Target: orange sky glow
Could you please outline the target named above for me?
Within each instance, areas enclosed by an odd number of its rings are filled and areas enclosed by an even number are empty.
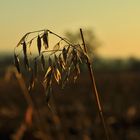
[[[41,29],[45,29],[43,28],[49,29],[63,36],[65,31],[78,31],[81,27],[84,29],[89,29],[87,28],[93,29],[97,37],[101,42],[101,46],[98,50],[98,52],[102,57],[111,58],[124,58],[133,57],[140,58],[140,0],[99,0],[92,1],[90,0],[76,0],[78,1],[73,0],[69,1],[63,0],[56,1],[52,0],[23,0],[25,1],[18,0],[14,0],[10,1],[4,0],[0,2],[0,52],[12,52],[15,46],[19,40],[26,32]]]

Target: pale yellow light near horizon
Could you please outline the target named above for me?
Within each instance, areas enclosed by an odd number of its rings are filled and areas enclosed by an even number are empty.
[[[98,53],[103,57],[109,57],[125,58],[133,56],[134,57],[140,58],[140,15],[140,0],[105,0],[107,1],[101,0],[93,0],[95,1],[87,0],[69,0],[71,1],[63,0],[56,1],[52,0],[23,0],[25,1],[18,0],[14,0],[10,1],[6,0],[1,0],[0,3],[0,52],[11,53],[14,47],[19,40],[26,32],[41,29],[47,28],[56,32],[63,35],[65,31],[78,31],[81,26],[84,29],[89,29],[87,28],[93,29],[97,37],[101,42],[102,46],[98,49]]]

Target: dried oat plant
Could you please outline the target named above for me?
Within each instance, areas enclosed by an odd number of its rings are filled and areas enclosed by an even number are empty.
[[[71,80],[76,81],[80,74],[80,66],[83,62],[83,64],[87,64],[89,71],[89,72],[93,86],[93,91],[96,101],[99,114],[105,132],[106,138],[106,140],[109,140],[108,132],[107,131],[107,127],[106,127],[101,104],[97,90],[93,73],[92,67],[88,56],[86,47],[82,31],[80,28],[81,38],[83,42],[81,46],[81,44],[74,44],[57,34],[49,30],[43,29],[45,30],[40,30],[26,33],[21,39],[14,49],[14,60],[17,70],[21,75],[23,72],[23,64],[24,66],[26,71],[30,76],[30,81],[28,87],[29,92],[32,91],[32,90],[35,86],[36,81],[39,80],[42,84],[43,85],[46,96],[46,101],[49,106],[49,102],[51,97],[53,85],[54,81],[63,88],[65,87],[67,83]],[[51,35],[59,39],[59,40],[53,48],[50,46],[49,37]],[[31,47],[36,47],[38,51],[37,55],[35,57],[30,51]],[[36,42],[36,46],[35,43],[32,42]]]

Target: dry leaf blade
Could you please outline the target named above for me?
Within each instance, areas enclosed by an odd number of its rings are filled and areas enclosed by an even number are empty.
[[[43,40],[45,48],[46,50],[49,46],[48,39],[48,33],[49,32],[45,31],[42,37],[43,37]]]
[[[23,43],[23,51],[25,58],[27,55],[27,46],[25,40]]]
[[[20,70],[19,59],[17,55],[15,53],[14,56],[14,61],[16,68],[19,73],[22,72]]]
[[[39,35],[38,34],[37,41],[37,45],[39,54],[40,56],[41,48],[41,39]]]
[[[41,64],[44,71],[45,69],[45,59],[43,53],[41,56]]]

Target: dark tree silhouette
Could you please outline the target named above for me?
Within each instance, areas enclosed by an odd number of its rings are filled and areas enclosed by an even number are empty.
[[[84,30],[84,33],[86,45],[90,59],[92,60],[94,58],[98,56],[97,51],[97,49],[101,44],[97,37],[96,38],[95,32],[91,29],[86,29],[88,30]],[[69,38],[70,41],[76,44],[77,43],[81,42],[81,38],[79,32],[80,31],[75,32],[67,31],[65,34],[66,37]]]

